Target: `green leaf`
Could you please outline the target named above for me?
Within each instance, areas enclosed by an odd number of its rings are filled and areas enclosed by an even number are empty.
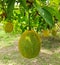
[[[13,13],[14,6],[15,2],[15,0],[8,0],[7,12],[7,16],[9,20],[10,19]]]
[[[60,1],[60,0],[50,0],[50,4],[54,4],[59,5]]]
[[[43,17],[46,22],[47,23],[51,26],[53,26],[53,22],[54,24],[52,17],[52,16],[49,11],[45,9],[40,7],[40,5],[36,4],[35,6],[38,11],[42,17]]]
[[[43,8],[46,9],[52,14],[50,15],[56,16],[56,17],[60,22],[60,15],[59,11],[55,8],[46,6],[46,7]]]

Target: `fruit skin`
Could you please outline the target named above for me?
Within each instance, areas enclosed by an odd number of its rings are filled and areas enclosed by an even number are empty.
[[[5,32],[9,33],[13,31],[13,24],[11,22],[7,22],[4,27]]]
[[[52,31],[52,35],[55,36],[57,35],[57,32],[54,28]]]
[[[19,40],[18,47],[19,51],[22,55],[23,56],[26,58],[30,59],[36,57],[39,53],[41,46],[41,42],[40,38],[37,33],[32,30],[28,31],[30,30],[24,32]]]
[[[44,37],[48,37],[49,35],[49,30],[43,30],[43,35]]]

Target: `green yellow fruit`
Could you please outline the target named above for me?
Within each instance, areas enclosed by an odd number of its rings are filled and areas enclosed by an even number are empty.
[[[44,37],[48,37],[50,33],[49,34],[49,30],[43,30],[42,34],[43,34]]]
[[[7,22],[4,27],[5,32],[9,33],[13,31],[13,24],[11,22]]]
[[[24,32],[19,40],[18,47],[19,51],[23,57],[27,58],[31,59],[29,58],[34,58],[35,57],[39,54],[41,45],[41,41],[40,38],[37,33],[31,30],[29,31],[30,30]]]
[[[57,35],[57,31],[53,29],[52,31],[52,35],[55,36]]]

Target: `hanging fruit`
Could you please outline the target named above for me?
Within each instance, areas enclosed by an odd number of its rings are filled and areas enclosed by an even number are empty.
[[[43,30],[42,34],[43,34],[44,37],[48,37],[50,33],[49,30]]]
[[[37,33],[31,30],[26,31],[24,32],[19,40],[18,46],[19,50],[19,51],[22,55],[23,56],[26,58],[30,58],[28,59],[33,58],[35,57],[39,54],[41,45],[41,41]]]
[[[13,31],[13,24],[11,22],[7,22],[4,27],[5,32],[9,33]]]
[[[57,30],[53,28],[51,32],[52,36],[56,36],[57,34]]]

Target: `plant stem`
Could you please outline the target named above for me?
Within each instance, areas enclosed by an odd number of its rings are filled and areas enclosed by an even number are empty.
[[[29,24],[29,30],[31,30],[31,26],[30,17],[30,14],[32,13],[28,12]]]

